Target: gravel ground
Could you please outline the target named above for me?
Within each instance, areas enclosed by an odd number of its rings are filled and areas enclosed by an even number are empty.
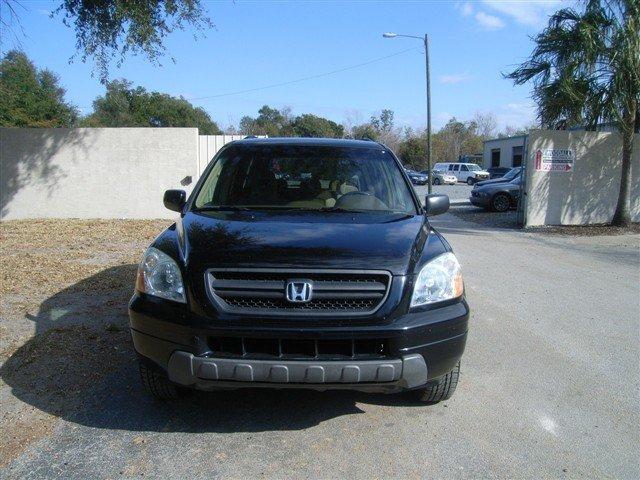
[[[434,219],[434,224],[447,236],[463,266],[468,299],[472,309],[471,327],[458,390],[452,400],[431,406],[418,405],[410,396],[276,390],[199,393],[175,404],[159,404],[142,392],[127,329],[126,304],[132,288],[135,265],[147,243],[167,222],[4,222],[0,224],[2,277],[0,337],[0,478],[209,478],[482,478],[639,478],[640,390],[639,305],[640,238],[636,235],[597,237],[552,236],[513,230],[494,230],[449,214]]]
[[[456,185],[434,185],[432,188],[433,193],[440,193],[449,195],[450,201],[453,203],[467,203],[472,189],[472,187],[463,183],[459,183]],[[428,186],[414,186],[414,188],[421,199],[423,199],[427,194]]]
[[[488,211],[484,209],[468,204],[452,205],[450,213],[465,221],[472,222],[485,227],[504,229],[502,228],[514,229],[518,228],[517,223],[517,213],[514,209],[501,213]]]

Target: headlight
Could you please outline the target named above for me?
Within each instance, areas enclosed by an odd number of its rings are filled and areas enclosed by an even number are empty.
[[[426,264],[422,269],[418,275],[415,283],[411,303],[411,307],[415,307],[456,298],[461,296],[464,288],[460,265],[453,253],[449,252],[437,257]]]
[[[186,303],[183,283],[180,270],[176,262],[169,256],[163,252],[153,247],[149,247],[145,253],[139,266],[136,281],[136,289],[141,292],[151,295],[182,303]]]

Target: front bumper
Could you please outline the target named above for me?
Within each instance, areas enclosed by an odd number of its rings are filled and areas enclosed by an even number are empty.
[[[177,384],[193,387],[203,390],[215,389],[221,386],[233,387],[244,386],[252,387],[259,386],[293,386],[319,389],[363,387],[368,390],[387,391],[417,387],[426,383],[428,378],[426,363],[420,354],[407,355],[400,359],[357,361],[324,361],[314,360],[296,361],[216,358],[198,357],[186,352],[176,351],[170,357],[168,368],[168,379]]]
[[[470,203],[476,206],[484,208],[488,208],[490,204],[491,198],[490,196],[475,196],[472,194],[469,198]]]
[[[258,387],[330,389],[353,389],[367,391],[390,392],[416,388],[438,380],[453,369],[462,356],[466,342],[469,313],[468,306],[464,300],[435,309],[409,313],[396,318],[391,323],[367,325],[305,326],[303,318],[299,326],[280,326],[244,318],[232,323],[198,317],[185,306],[142,294],[135,294],[130,303],[129,313],[134,346],[141,360],[178,384],[204,390],[220,388]],[[329,341],[335,339],[351,339],[355,340],[384,339],[387,349],[383,358],[312,358],[308,359],[233,357],[212,352],[209,339],[221,335],[228,337],[272,338]]]

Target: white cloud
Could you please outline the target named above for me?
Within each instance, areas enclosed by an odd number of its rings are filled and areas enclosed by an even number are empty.
[[[472,5],[470,2],[466,2],[461,4],[457,4],[456,7],[460,12],[462,15],[466,17],[472,15],[474,10]]]
[[[523,103],[512,102],[500,106],[494,110],[496,117],[499,129],[503,129],[508,126],[515,127],[521,127],[533,124],[536,120],[536,104],[529,102],[521,102]]]
[[[478,23],[484,28],[488,30],[494,30],[499,29],[504,27],[504,22],[499,18],[495,16],[487,14],[483,11],[476,13],[475,18]]]
[[[483,0],[483,3],[495,11],[510,17],[520,24],[535,27],[540,27],[546,24],[548,17],[557,10],[562,7],[563,0]],[[565,0],[564,3],[569,3]]]
[[[52,12],[50,10],[42,9],[37,9],[36,12],[41,15],[48,16],[50,16]]]
[[[472,78],[471,74],[463,73],[454,74],[442,75],[439,78],[440,82],[446,84],[454,84],[466,81]]]

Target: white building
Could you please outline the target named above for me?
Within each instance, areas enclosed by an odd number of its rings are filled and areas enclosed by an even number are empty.
[[[505,167],[509,168],[514,167],[521,166],[523,161],[524,146],[527,135],[518,135],[518,136],[499,138],[485,141],[483,147],[483,166],[485,169],[493,167]]]

